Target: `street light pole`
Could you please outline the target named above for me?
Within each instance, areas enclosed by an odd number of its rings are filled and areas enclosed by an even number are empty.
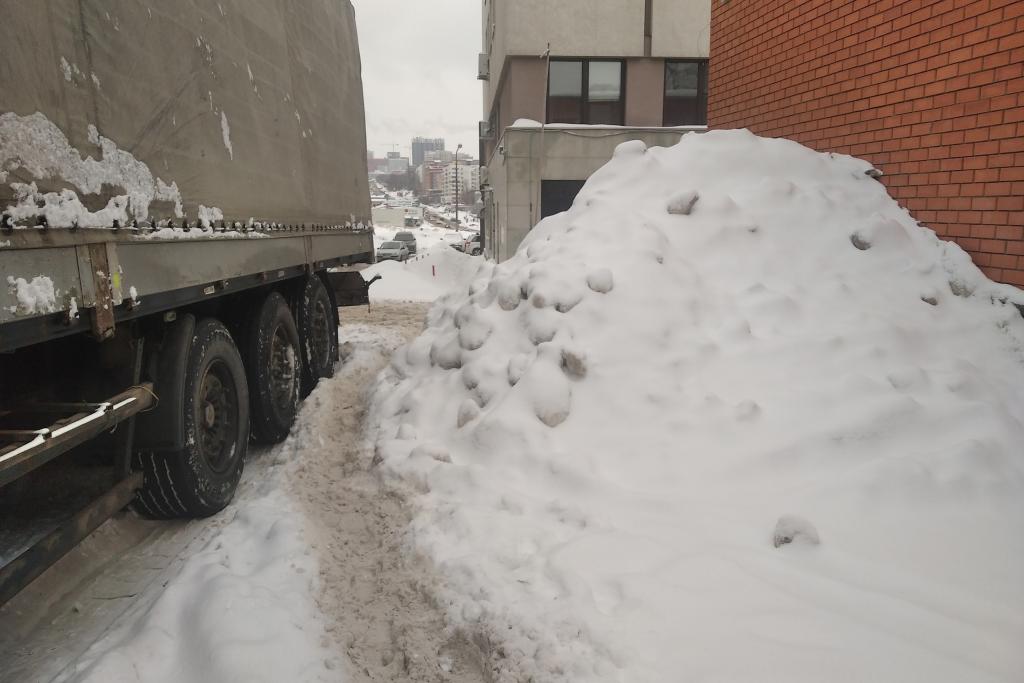
[[[458,163],[458,155],[463,145],[458,143],[455,155],[455,217],[456,229],[460,229],[459,216],[459,201],[460,189]]]

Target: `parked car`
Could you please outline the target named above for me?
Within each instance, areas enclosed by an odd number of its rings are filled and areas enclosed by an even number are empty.
[[[464,237],[460,233],[454,232],[445,234],[443,237],[444,242],[457,251],[464,251],[466,242]]]
[[[393,239],[395,241],[402,242],[407,249],[408,254],[417,254],[417,246],[416,237],[410,232],[398,232]]]
[[[420,217],[411,215],[406,215],[404,219],[404,223],[405,227],[418,227],[422,224],[422,220]]]
[[[377,251],[377,261],[393,260],[404,261],[408,258],[410,252],[404,243],[400,241],[389,241],[381,244]]]
[[[482,244],[479,232],[475,236],[471,237],[467,244],[465,251],[474,257],[482,254]]]

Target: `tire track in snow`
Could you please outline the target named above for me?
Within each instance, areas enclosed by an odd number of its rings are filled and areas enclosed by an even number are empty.
[[[301,503],[312,528],[315,549],[320,559],[321,585],[320,606],[328,621],[327,629],[350,662],[348,674],[353,683],[385,681],[426,683],[435,682],[467,683],[488,680],[479,650],[460,635],[447,630],[443,614],[426,594],[427,569],[417,565],[402,543],[409,516],[398,497],[384,489],[371,467],[372,453],[364,434],[368,396],[378,372],[386,366],[394,350],[420,333],[428,304],[375,303],[371,309],[342,309],[341,341],[348,343],[346,360],[335,377],[322,383],[304,403],[300,427],[286,446],[296,449],[293,466],[287,474],[288,494]]]

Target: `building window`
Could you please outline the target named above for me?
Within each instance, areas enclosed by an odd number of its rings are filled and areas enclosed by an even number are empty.
[[[665,81],[663,125],[668,126],[693,125],[706,125],[707,119],[707,60],[698,60],[678,61],[674,60],[665,63]]]
[[[576,197],[586,182],[585,180],[541,180],[541,217],[545,218],[569,210],[572,206]]]
[[[623,125],[624,121],[624,99],[625,63],[621,60],[559,60],[550,61],[547,110],[548,123]]]

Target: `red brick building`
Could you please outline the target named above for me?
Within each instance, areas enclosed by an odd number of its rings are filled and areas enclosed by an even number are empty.
[[[712,0],[708,120],[711,128],[746,127],[761,135],[789,137],[818,150],[842,152],[865,158],[884,171],[889,192],[924,224],[963,246],[990,278],[1024,287],[1024,0]]]

